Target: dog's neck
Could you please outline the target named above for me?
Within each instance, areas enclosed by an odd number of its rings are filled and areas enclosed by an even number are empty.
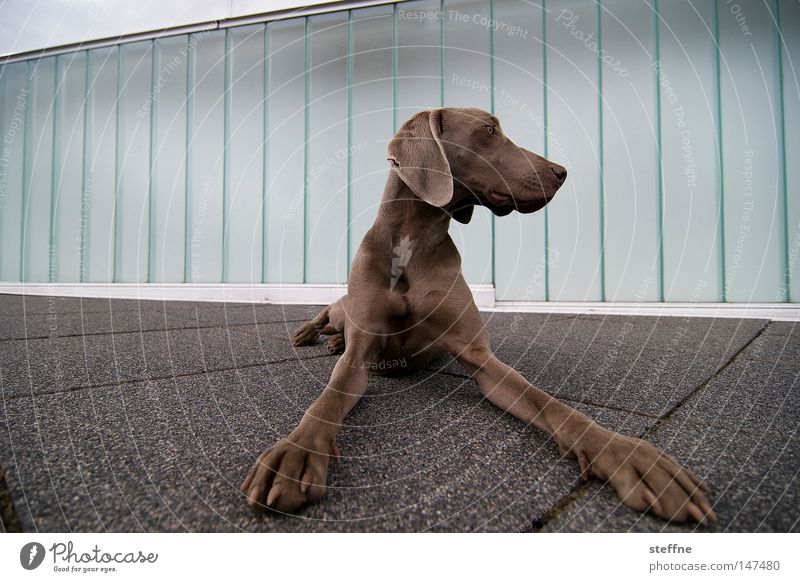
[[[447,238],[451,215],[447,210],[432,205],[419,198],[400,178],[395,172],[390,171],[374,227],[386,234],[389,244],[396,244],[396,239],[407,237],[414,241],[416,249],[436,247]]]

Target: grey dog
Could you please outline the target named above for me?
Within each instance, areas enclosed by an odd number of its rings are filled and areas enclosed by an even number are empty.
[[[675,521],[715,519],[704,482],[670,456],[645,441],[604,429],[590,418],[530,384],[517,371],[497,359],[490,348],[483,320],[461,273],[461,258],[448,232],[451,218],[467,224],[477,204],[502,217],[514,210],[527,214],[542,209],[554,196],[566,179],[566,169],[514,144],[504,134],[496,117],[480,109],[445,108],[421,111],[405,122],[388,146],[391,168],[375,223],[366,234],[353,261],[347,295],[292,333],[294,346],[310,345],[322,334],[329,335],[328,347],[331,352],[343,352],[326,387],[291,433],[259,456],[240,487],[251,505],[289,512],[324,496],[329,459],[339,455],[335,439],[345,417],[366,391],[369,372],[380,374],[410,373],[445,353],[453,354],[477,383],[482,394],[492,403],[550,434],[563,455],[578,459],[582,478],[596,477],[609,483],[627,506]],[[404,361],[404,366],[379,366],[384,361]],[[397,247],[404,251],[402,269],[397,264]]]

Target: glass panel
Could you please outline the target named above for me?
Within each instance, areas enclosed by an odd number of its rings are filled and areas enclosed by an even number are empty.
[[[603,107],[603,148],[605,240],[605,287],[606,301],[661,301],[661,262],[659,246],[660,226],[660,200],[658,166],[658,118],[655,69],[656,51],[654,27],[656,21],[652,7],[645,3],[631,3],[624,0],[603,1],[601,14],[602,50],[601,66]]]
[[[800,10],[800,4],[791,0],[779,0],[780,18],[783,50],[782,61],[784,118],[783,122],[785,146],[784,158],[785,162],[786,181],[784,195],[786,196],[788,233],[786,263],[789,270],[789,289],[782,292],[775,300],[780,301],[800,301],[800,164],[795,162],[800,159],[800,79]]]
[[[724,210],[725,226],[725,282],[727,300],[735,302],[774,301],[783,282],[784,254],[783,196],[779,161],[780,141],[777,129],[780,119],[777,92],[777,47],[770,8],[763,4],[750,5],[738,11],[739,6],[717,1],[721,56],[720,83],[722,113]]]
[[[82,200],[84,121],[84,106],[86,83],[86,52],[60,56],[58,62],[57,84],[58,90],[55,137],[54,174],[55,193],[54,200],[54,211],[55,229],[53,238],[55,263],[55,280],[59,282],[79,282],[81,278],[82,253],[85,230],[82,226]]]
[[[118,53],[120,47],[95,49],[89,52],[88,124],[87,130],[85,199],[87,203],[88,228],[86,246],[86,282],[113,282],[115,237],[114,211],[117,173],[116,157],[117,153]]]
[[[364,235],[372,225],[376,216],[389,170],[387,159],[387,146],[393,135],[392,21],[392,6],[354,11],[352,23],[353,44],[352,99],[352,132],[350,148],[351,189],[350,198],[350,257],[351,261]]]
[[[268,107],[269,120],[266,224],[267,240],[267,283],[301,283],[304,279],[304,231],[305,209],[304,168],[304,145],[305,27],[305,19],[292,19],[268,24],[268,49],[270,57]]]
[[[660,7],[659,40],[660,67],[657,71],[661,105],[661,146],[664,254],[664,300],[669,301],[718,301],[722,300],[719,207],[719,191],[717,153],[717,117],[715,47],[713,33],[713,3],[707,0],[693,0],[693,5],[686,2],[661,2]]]
[[[498,28],[494,35],[494,109],[504,131],[515,143],[540,155],[545,155],[544,88],[544,72],[542,32],[542,8],[522,1],[496,2],[494,6],[494,19]],[[495,217],[495,281],[497,300],[544,301],[546,297],[545,231],[544,210],[531,214],[524,215],[515,212],[505,217]]]
[[[440,2],[436,0],[424,0],[397,4],[396,31],[398,48],[397,55],[397,95],[396,128],[420,110],[441,105],[442,94],[440,36],[442,24],[440,12]],[[391,42],[391,37],[387,36],[387,43]]]
[[[224,69],[225,31],[220,30],[207,33],[190,34],[190,42],[193,46],[193,68],[191,75],[193,82],[190,86],[189,165],[189,190],[188,205],[190,218],[187,262],[188,272],[187,281],[194,283],[213,283],[222,281],[222,255],[224,135]]]
[[[153,179],[151,199],[151,227],[150,280],[160,282],[184,282],[184,272],[186,220],[186,153],[187,133],[186,129],[187,67],[189,44],[188,35],[156,40],[154,48],[157,52],[157,71],[151,104],[153,120]]]
[[[262,282],[262,254],[264,131],[264,83],[265,25],[255,26],[230,29],[229,45],[231,49],[229,65],[230,69],[228,142],[227,146],[228,164],[226,170],[228,214],[226,254],[226,282]]]
[[[3,147],[0,151],[0,280],[11,282],[19,281],[20,277],[23,204],[23,173],[26,111],[30,106],[30,96],[26,83],[26,63],[21,62],[3,66],[0,70],[0,128]]]
[[[489,2],[484,0],[453,0],[444,3],[444,106],[465,107],[475,107],[489,111],[491,107],[490,42],[490,27],[484,24],[489,20]],[[470,223],[466,225],[451,220],[450,233],[462,257],[462,272],[468,283],[492,283],[493,269],[492,214],[486,209],[476,208]],[[477,83],[478,88],[473,88],[472,83]]]
[[[29,131],[26,141],[27,148],[26,157],[27,166],[26,175],[28,185],[23,207],[24,216],[23,221],[25,249],[23,263],[24,280],[30,282],[46,282],[54,279],[54,257],[51,257],[51,234],[53,179],[53,128],[56,57],[50,57],[39,60],[29,61],[29,68],[31,93],[31,108],[29,112]]]
[[[309,21],[310,70],[309,74],[310,100],[308,115],[308,144],[306,176],[307,181],[306,254],[306,283],[344,283],[347,278],[347,162],[348,125],[347,116],[347,67],[348,37],[347,14],[343,12],[312,17]]]
[[[118,138],[118,172],[119,188],[117,198],[116,227],[116,259],[115,282],[146,282],[148,278],[149,229],[150,129],[150,117],[146,107],[151,95],[152,42],[147,41],[123,46],[121,61]]]
[[[602,301],[601,209],[599,135],[598,54],[581,40],[590,35],[597,39],[597,7],[595,3],[575,0],[556,0],[547,3],[548,12],[546,18],[547,36],[548,130],[548,154],[550,159],[566,167],[570,176],[555,198],[547,207],[548,219],[549,273],[548,277],[549,299],[557,301]]]

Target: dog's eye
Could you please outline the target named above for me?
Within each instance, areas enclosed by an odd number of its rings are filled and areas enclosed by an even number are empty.
[[[486,125],[485,127],[487,130],[489,134],[493,135],[496,133],[496,129],[495,126],[491,125]]]

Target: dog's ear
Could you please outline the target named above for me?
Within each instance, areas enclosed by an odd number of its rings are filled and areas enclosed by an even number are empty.
[[[442,109],[436,109],[419,113],[404,123],[388,146],[388,159],[392,164],[392,168],[412,191],[423,200],[437,207],[443,207],[451,201],[453,194],[453,179],[441,140],[442,126]]]
[[[470,222],[473,214],[474,205],[469,205],[467,206],[453,211],[452,217],[457,221],[462,224],[466,224]]]

